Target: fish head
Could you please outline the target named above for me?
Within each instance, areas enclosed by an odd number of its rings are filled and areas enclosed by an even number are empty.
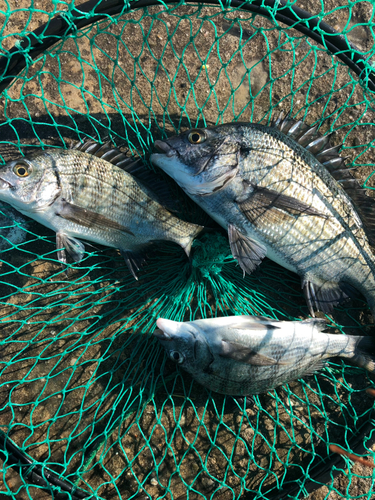
[[[236,175],[238,170],[242,133],[231,124],[211,128],[191,129],[179,135],[165,141],[155,140],[155,148],[161,152],[151,155],[151,161],[174,179],[187,194],[200,196],[211,194],[220,190],[230,182]]]
[[[0,200],[8,203],[22,212],[32,211],[37,210],[47,205],[56,198],[56,193],[60,190],[52,167],[53,159],[49,157],[48,153],[44,152],[42,153],[34,153],[28,156],[13,160],[0,167]]]
[[[193,375],[197,374],[209,366],[213,360],[212,354],[206,341],[199,330],[195,326],[193,322],[180,322],[159,318],[157,322],[158,329],[153,332],[166,351],[170,359],[177,364]]]

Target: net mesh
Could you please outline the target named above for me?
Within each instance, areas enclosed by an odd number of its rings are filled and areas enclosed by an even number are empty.
[[[219,232],[203,236],[194,242],[191,267],[179,246],[160,244],[136,283],[116,250],[86,248],[85,259],[66,276],[57,260],[54,233],[3,204],[1,210],[0,268],[1,340],[0,379],[1,437],[10,439],[39,465],[49,468],[74,487],[64,498],[75,498],[74,486],[85,490],[90,498],[107,499],[135,498],[198,499],[277,498],[307,495],[312,486],[321,486],[315,498],[371,498],[374,479],[373,470],[344,458],[331,469],[329,444],[336,444],[349,451],[358,438],[372,455],[374,398],[364,391],[373,384],[364,370],[335,361],[319,374],[255,397],[249,410],[231,398],[206,391],[165,358],[163,350],[151,335],[158,317],[182,320],[234,314],[258,314],[280,319],[297,319],[309,316],[297,276],[266,259],[257,272],[244,278],[232,257],[227,239]],[[0,150],[2,163],[41,147],[68,147],[72,139],[109,137],[116,145],[127,144],[132,154],[149,155],[154,141],[193,126],[207,126],[239,120],[268,123],[281,108],[337,134],[357,178],[371,188],[373,169],[373,93],[336,57],[297,30],[277,22],[273,8],[269,19],[236,8],[195,5],[168,6],[161,4],[128,12],[128,4],[118,16],[109,16],[60,40],[33,62],[26,55],[27,65],[1,96]],[[302,4],[356,44],[370,68],[374,54],[373,7],[369,2],[340,2]],[[69,20],[74,3],[20,0],[17,4],[2,2],[1,55],[9,57],[9,49],[21,38],[60,12]],[[59,487],[32,485],[4,448],[0,493],[16,499],[58,498]],[[351,334],[366,332],[374,322],[365,303],[359,299],[326,318],[332,332]],[[188,200],[181,198],[186,219],[206,223],[205,215]]]

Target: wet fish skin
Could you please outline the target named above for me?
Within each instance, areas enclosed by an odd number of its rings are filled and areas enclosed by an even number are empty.
[[[137,272],[144,262],[143,250],[151,243],[158,240],[172,241],[180,245],[189,254],[193,239],[203,228],[183,221],[173,215],[157,201],[150,190],[131,174],[100,157],[77,149],[66,150],[54,148],[38,152],[8,163],[0,168],[0,200],[8,203],[19,211],[55,231],[57,240],[58,256],[61,262],[66,263],[65,249],[77,263],[83,258],[84,248],[81,239],[120,249],[133,275],[137,280]],[[121,155],[119,151],[111,150],[113,154]],[[128,162],[127,168],[132,166],[135,162]],[[98,154],[103,154],[99,145]]]
[[[327,359],[337,356],[351,360],[355,364],[375,374],[375,358],[367,354],[367,350],[374,350],[374,338],[367,337],[323,333],[326,325],[323,319],[310,319],[303,321],[277,321],[262,317],[242,316],[228,317],[198,320],[187,322],[177,322],[161,318],[157,320],[157,329],[154,333],[166,351],[169,358],[183,368],[198,382],[213,391],[232,396],[246,396],[266,392],[290,381],[313,374],[324,366]]]
[[[304,124],[297,123],[288,136],[277,128],[254,124],[233,123],[205,129],[193,129],[164,141],[156,141],[155,146],[163,154],[153,154],[150,159],[173,178],[195,202],[228,231],[232,253],[245,273],[251,273],[261,262],[265,256],[301,276],[302,287],[312,316],[315,308],[330,313],[334,306],[347,297],[353,288],[364,294],[375,318],[375,261],[364,219],[348,192],[355,179],[348,179],[340,183],[327,168],[342,167],[343,161],[337,154],[338,148],[327,148],[329,137],[316,138],[314,129],[307,130],[298,144],[295,136]],[[374,208],[369,215],[374,220]]]

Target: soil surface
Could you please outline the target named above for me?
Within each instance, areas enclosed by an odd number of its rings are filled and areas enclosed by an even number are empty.
[[[257,273],[244,279],[230,256],[229,243],[214,224],[177,189],[181,217],[216,228],[216,233],[205,235],[195,243],[190,264],[180,249],[166,244],[155,249],[138,281],[133,280],[116,249],[87,247],[84,261],[65,274],[56,258],[54,233],[5,205],[1,205],[0,308],[2,358],[0,362],[0,429],[33,458],[99,499],[142,498],[177,500],[251,498],[294,498],[306,491],[310,499],[371,498],[373,469],[329,453],[329,443],[365,455],[375,451],[368,428],[375,400],[365,390],[374,384],[365,371],[334,361],[321,374],[298,381],[244,403],[207,391],[167,360],[152,334],[157,316],[186,319],[214,314],[259,314],[280,318],[302,318],[308,315],[298,278],[266,259]],[[322,125],[322,132],[335,131],[334,144],[342,143],[355,177],[373,187],[373,101],[356,76],[326,50],[297,31],[243,11],[221,12],[214,7],[184,6],[168,10],[162,4],[101,22],[61,41],[24,70],[0,99],[0,152],[3,163],[45,146],[64,147],[87,136],[103,140],[107,137],[130,153],[149,156],[154,141],[193,126],[207,126],[234,121],[268,121],[282,110],[292,109],[297,118]],[[0,47],[3,54],[24,36],[66,5],[42,0],[31,3],[26,0],[13,0],[3,6]],[[373,8],[369,2],[354,3],[350,9],[341,1],[324,1],[325,21],[346,36],[371,59],[374,41],[369,26]],[[364,334],[374,325],[366,304],[358,298],[326,318],[332,333]],[[4,463],[0,492],[21,499],[51,499],[51,492],[32,486],[8,465]],[[309,0],[298,4],[315,15],[320,12],[322,3]],[[333,459],[336,476],[330,473]]]

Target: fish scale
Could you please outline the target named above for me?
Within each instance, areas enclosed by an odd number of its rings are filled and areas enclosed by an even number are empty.
[[[300,275],[302,286],[311,314],[314,315],[314,308],[330,313],[335,305],[346,298],[353,288],[361,292],[366,298],[375,318],[375,261],[370,241],[374,244],[375,232],[372,226],[375,216],[373,200],[365,195],[347,170],[342,170],[344,159],[340,158],[330,143],[330,138],[318,135],[315,129],[287,118],[276,122],[270,127],[257,124],[228,124],[206,129],[194,129],[164,141],[154,143],[163,154],[153,154],[151,160],[176,180],[189,196],[228,231],[232,252],[244,272],[251,273],[261,262],[267,256],[284,267]],[[315,151],[314,155],[306,147]]]
[[[155,195],[131,173],[140,173],[140,167],[138,163],[128,159],[117,150],[89,143],[90,149],[94,154],[86,152],[88,143],[82,143],[75,149],[68,150],[50,149],[8,163],[0,168],[0,200],[8,202],[19,211],[56,231],[58,257],[62,263],[66,262],[65,249],[77,263],[83,258],[84,247],[78,238],[120,249],[133,276],[137,279],[137,272],[144,263],[144,250],[152,243],[159,240],[165,240],[177,243],[189,254],[193,239],[203,228],[195,224],[183,221],[174,216],[157,200]],[[113,152],[121,168],[103,159],[100,155]],[[152,178],[153,186],[157,187],[157,179]]]

